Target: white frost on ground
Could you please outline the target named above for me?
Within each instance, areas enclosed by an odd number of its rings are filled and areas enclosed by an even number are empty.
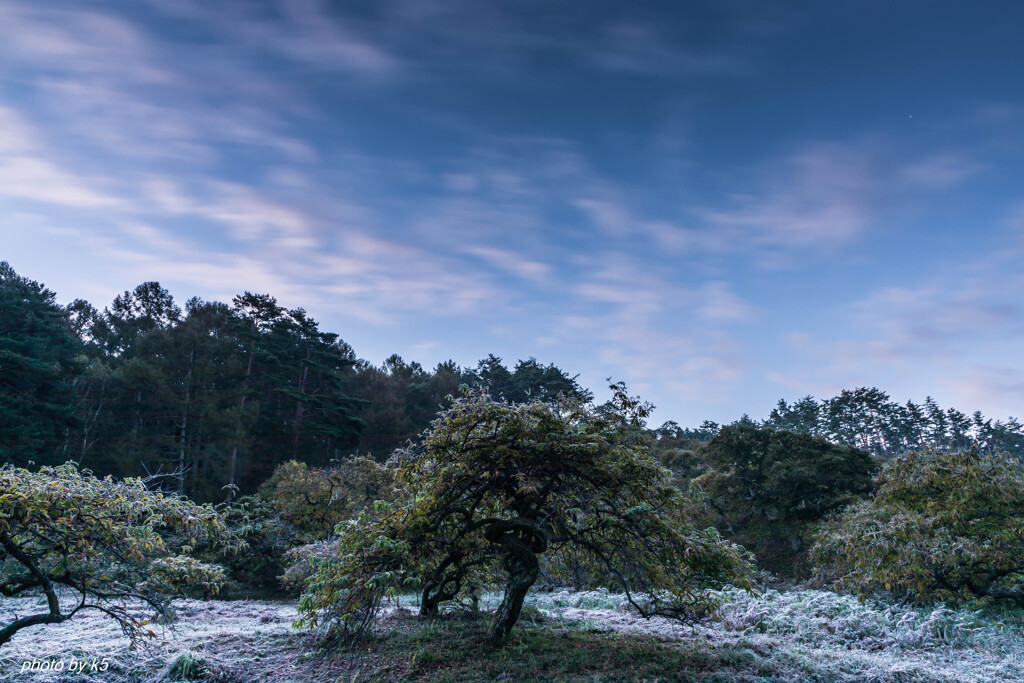
[[[1024,681],[1024,616],[1002,615],[944,608],[923,609],[858,601],[853,597],[815,590],[767,591],[755,597],[736,590],[722,593],[725,603],[718,620],[689,628],[661,618],[643,620],[620,596],[601,591],[569,592],[532,593],[527,604],[540,611],[552,625],[633,634],[728,652],[754,665],[771,660],[771,669],[788,672],[786,676],[767,680],[870,681]],[[174,666],[196,662],[206,670],[208,679],[285,681],[332,680],[339,673],[313,656],[313,638],[290,627],[297,615],[294,603],[255,601],[175,601],[176,628],[154,627],[160,636],[144,647],[134,651],[113,621],[98,613],[81,614],[65,624],[25,629],[0,650],[0,681],[166,681]],[[0,624],[9,621],[14,610],[23,615],[44,607],[36,598],[0,599]],[[110,667],[104,675],[68,676],[67,668],[72,658],[101,661],[109,657]],[[65,671],[21,673],[25,661],[64,661]],[[483,607],[495,607],[498,596],[483,596]]]
[[[107,675],[90,671],[88,676],[77,676],[81,680],[165,681],[170,668],[179,657],[215,662],[222,651],[230,659],[248,661],[257,666],[276,641],[289,642],[305,638],[290,626],[297,616],[295,604],[261,601],[214,601],[178,600],[173,603],[177,621],[172,628],[155,624],[148,625],[158,636],[134,649],[113,620],[96,611],[83,612],[63,624],[31,627],[18,632],[0,652],[0,681],[64,681],[77,680],[70,672],[72,660],[102,663],[105,657],[108,662]],[[40,599],[0,600],[0,622],[7,623],[15,610],[21,615],[45,610],[45,602]],[[33,662],[50,663],[50,671],[24,672],[25,664]],[[63,663],[62,669],[56,670],[57,662]]]
[[[581,623],[584,627],[651,636],[666,640],[700,640],[712,646],[744,646],[759,651],[785,650],[799,668],[833,670],[837,680],[863,681],[914,680],[945,680],[984,683],[996,681],[1024,681],[1024,617],[1018,613],[1011,617],[983,616],[980,611],[954,610],[941,605],[928,609],[860,602],[856,597],[821,590],[767,591],[755,596],[736,589],[722,592],[725,603],[715,621],[690,627],[662,618],[643,619],[621,596],[599,591],[573,592],[563,591],[533,595],[531,604],[550,616]]]

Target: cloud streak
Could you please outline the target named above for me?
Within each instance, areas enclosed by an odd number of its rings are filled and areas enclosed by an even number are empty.
[[[871,205],[870,193],[872,186],[866,158],[861,152],[839,145],[815,145],[793,155],[763,172],[762,189],[755,194],[735,194],[732,208],[707,208],[699,211],[700,217],[716,228],[738,231],[740,239],[749,238],[757,245],[788,248],[833,247],[847,243],[861,236],[870,221],[867,208]]]

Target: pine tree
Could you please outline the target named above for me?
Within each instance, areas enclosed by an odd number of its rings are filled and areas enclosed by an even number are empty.
[[[0,262],[0,460],[23,467],[31,460],[39,464],[55,464],[69,457],[71,433],[75,426],[73,382],[82,370],[85,360],[83,345],[73,332],[67,311],[56,303],[55,294],[41,284],[18,275],[7,262]]]

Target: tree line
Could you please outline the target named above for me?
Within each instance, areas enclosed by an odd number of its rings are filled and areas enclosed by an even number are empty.
[[[910,400],[903,404],[892,401],[886,392],[876,388],[858,388],[843,391],[837,396],[820,401],[808,395],[791,404],[781,399],[763,424],[770,428],[820,436],[834,443],[856,447],[882,457],[891,457],[902,453],[929,448],[945,450],[962,450],[974,447],[991,452],[1008,452],[1019,457],[1024,456],[1024,426],[1013,416],[1004,421],[987,418],[978,410],[970,416],[954,408],[943,409],[930,395],[921,405]]]
[[[101,311],[82,298],[62,307],[52,291],[0,264],[0,461],[18,465],[55,465],[71,460],[98,473],[125,476],[173,475],[163,485],[199,501],[218,501],[255,490],[282,463],[293,460],[319,467],[353,454],[385,460],[393,450],[415,441],[463,384],[487,386],[492,396],[513,403],[554,400],[559,393],[587,400],[593,395],[564,370],[528,358],[509,368],[493,354],[469,369],[449,360],[430,370],[393,354],[378,367],[361,359],[338,334],[324,331],[304,309],[283,307],[272,295],[244,292],[228,304],[191,298],[181,308],[156,281],[123,292]],[[791,404],[782,399],[766,420],[757,423],[745,416],[736,422],[813,435],[885,457],[924,447],[961,448],[973,445],[1024,456],[1024,428],[1014,417],[1004,422],[940,407],[935,401],[895,403],[879,388],[859,388],[822,401],[807,396]],[[721,428],[711,421],[692,429],[669,422],[649,432],[660,460],[674,470],[682,467],[696,444],[710,440]]]
[[[647,428],[652,406],[613,383],[611,401],[601,404],[560,369],[531,359],[508,368],[493,354],[467,370],[450,361],[429,372],[394,355],[375,368],[301,309],[285,309],[271,295],[244,293],[227,304],[190,299],[182,310],[158,283],[146,283],[119,296],[102,312],[81,299],[60,307],[53,293],[1,263],[0,279],[0,595],[11,597],[41,590],[49,610],[0,625],[0,646],[24,627],[64,621],[81,609],[103,609],[135,637],[143,623],[120,607],[131,597],[162,609],[169,596],[265,588],[300,592],[301,622],[328,635],[357,636],[372,624],[384,599],[406,589],[419,591],[423,615],[437,614],[440,603],[476,603],[480,591],[505,587],[490,639],[504,642],[534,583],[620,590],[635,611],[691,622],[714,612],[720,585],[752,587],[754,563],[776,575],[919,602],[983,600],[1024,604],[1021,425],[941,409],[936,402],[894,404],[882,390],[860,388],[823,400],[782,401],[766,420]],[[79,607],[63,606],[59,586],[79,594]],[[187,497],[228,503],[199,506]]]
[[[172,475],[163,485],[197,500],[212,501],[255,490],[283,462],[294,460],[320,466],[354,453],[386,458],[394,449],[416,439],[462,384],[487,384],[493,394],[514,402],[565,394],[584,397],[589,394],[561,369],[529,359],[509,368],[491,354],[474,368],[462,368],[450,360],[429,371],[394,354],[378,367],[356,357],[354,350],[335,333],[327,332],[304,310],[284,308],[272,295],[244,292],[228,304],[191,298],[181,308],[159,283],[149,281],[123,293],[102,311],[81,298],[61,307],[52,291],[0,262],[0,460],[16,465],[55,465],[71,460],[98,473],[123,477]]]

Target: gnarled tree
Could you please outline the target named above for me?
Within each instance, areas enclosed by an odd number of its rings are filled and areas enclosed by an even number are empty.
[[[607,587],[624,592],[627,600],[646,617],[661,615],[691,621],[716,607],[706,589],[728,582],[749,588],[750,564],[746,553],[711,530],[697,530],[686,521],[682,494],[669,483],[670,473],[647,455],[640,425],[646,408],[616,384],[613,405],[600,408],[577,400],[510,404],[493,400],[485,393],[466,394],[438,417],[420,447],[395,454],[387,465],[401,491],[396,501],[381,504],[344,529],[331,552],[321,557],[300,603],[301,625],[324,628],[341,636],[360,632],[372,623],[384,596],[415,585],[421,593],[421,614],[434,615],[442,603],[475,595],[477,591],[503,584],[504,596],[489,631],[492,641],[503,641],[517,621],[527,593],[538,577],[543,562],[555,570],[585,564],[587,574]]]
[[[144,624],[131,610],[131,600],[140,600],[161,611],[167,594],[192,586],[215,592],[224,576],[218,567],[170,555],[161,534],[170,531],[181,533],[190,541],[202,536],[219,537],[224,527],[214,510],[175,496],[150,491],[140,479],[99,479],[69,463],[56,467],[45,467],[36,472],[7,465],[0,468],[0,594],[10,597],[41,592],[47,602],[47,611],[18,618],[0,628],[0,647],[20,630],[34,625],[62,623],[87,608],[98,610],[117,620],[127,635],[135,637],[145,634]],[[150,571],[154,559],[166,560]]]

